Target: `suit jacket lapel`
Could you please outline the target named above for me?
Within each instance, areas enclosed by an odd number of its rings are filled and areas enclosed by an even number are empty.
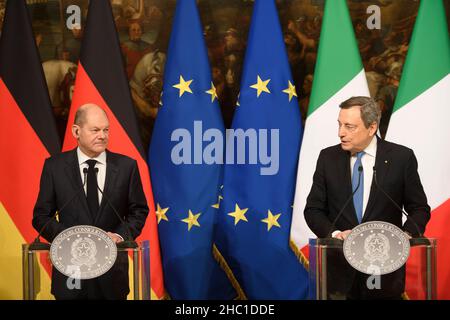
[[[96,216],[95,223],[97,223],[102,215],[103,215],[105,210],[107,206],[109,206],[108,202],[106,198],[107,196],[109,200],[110,198],[111,190],[115,183],[118,171],[118,166],[115,164],[114,159],[112,159],[110,154],[107,150],[106,157],[106,164],[107,162],[106,168],[105,185],[103,191],[102,202],[101,200],[99,211]],[[105,196],[106,193],[106,197]]]
[[[81,178],[78,160],[76,149],[74,149],[68,158],[67,165],[65,170],[69,181],[71,181],[74,191],[75,189],[77,193],[83,186],[82,178]],[[92,217],[91,217],[88,205],[86,196],[84,192],[80,192],[78,196],[79,201],[83,204],[84,210],[81,210],[89,220],[92,221]]]
[[[339,171],[343,173],[344,176],[342,181],[344,181],[345,199],[348,199],[352,193],[352,183],[350,165],[350,153],[341,149],[341,154],[339,166],[340,170]],[[356,212],[354,208],[353,201],[350,200],[350,202],[344,210],[343,216],[353,225],[357,225],[358,221],[356,216]]]
[[[390,155],[390,149],[384,141],[377,137],[377,149],[375,162],[377,181],[379,185],[382,185],[389,168],[391,160]],[[363,222],[368,221],[373,214],[377,214],[373,210],[374,205],[376,202],[380,192],[375,183],[375,177],[373,177],[369,197],[368,202],[365,213],[363,217]]]

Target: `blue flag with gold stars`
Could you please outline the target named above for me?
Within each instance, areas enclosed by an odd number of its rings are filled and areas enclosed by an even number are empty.
[[[216,246],[221,255],[221,263],[240,288],[240,293],[251,299],[306,299],[308,289],[307,272],[289,247],[289,238],[298,158],[302,134],[301,118],[300,113],[276,8],[274,0],[255,0],[243,69],[239,102],[235,112],[231,131],[227,132],[226,163],[224,170],[223,197],[220,207],[218,226],[216,234]]]
[[[214,222],[218,213],[219,192],[221,184],[223,165],[223,144],[219,138],[225,133],[215,88],[212,82],[206,47],[204,42],[201,24],[195,0],[177,1],[164,74],[164,82],[161,105],[155,124],[149,150],[149,163],[155,201],[166,291],[172,299],[231,299],[236,297],[236,293],[225,273],[214,259],[212,248]]]

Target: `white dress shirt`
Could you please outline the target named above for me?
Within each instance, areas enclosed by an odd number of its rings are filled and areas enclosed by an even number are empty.
[[[364,149],[364,153],[361,159],[363,169],[364,185],[363,183],[364,188],[363,193],[363,205],[362,216],[364,216],[367,205],[369,198],[373,175],[373,168],[375,165],[377,146],[377,140],[376,136],[374,136],[368,146]],[[350,161],[350,165],[351,177],[353,174],[353,167],[357,159],[356,153],[355,155],[351,156]],[[342,231],[337,230],[332,233],[333,238],[334,236]]]
[[[369,198],[373,175],[373,167],[375,166],[375,162],[377,147],[377,138],[374,136],[372,140],[368,146],[364,149],[364,153],[361,159],[363,170],[364,180],[363,205],[362,216],[364,216],[368,201]],[[355,153],[350,160],[350,164],[351,176],[353,176],[353,168],[357,158]]]
[[[106,168],[107,164],[106,159],[106,153],[105,151],[96,157],[92,158],[89,157],[82,152],[78,146],[77,153],[79,164],[80,173],[82,178],[82,183],[84,183],[84,174],[83,172],[84,168],[88,168],[89,166],[86,161],[91,159],[97,161],[94,168],[98,168],[97,179],[97,183],[99,188],[104,191],[105,182],[106,174]],[[99,206],[102,200],[102,193],[98,190]],[[85,193],[87,196],[87,182],[84,186]],[[113,234],[117,235],[122,241],[124,240],[122,236],[116,233]]]
[[[95,158],[91,158],[86,155],[81,151],[79,147],[77,149],[77,153],[79,165],[80,172],[82,179],[82,183],[84,183],[84,174],[83,172],[84,168],[88,168],[90,166],[85,162],[90,159],[98,161],[97,162],[94,168],[98,168],[97,179],[97,183],[99,188],[104,191],[105,182],[106,174],[106,153],[105,151]],[[102,193],[98,190],[98,194],[99,204],[100,204],[102,200]],[[87,182],[84,186],[85,195],[87,193]]]

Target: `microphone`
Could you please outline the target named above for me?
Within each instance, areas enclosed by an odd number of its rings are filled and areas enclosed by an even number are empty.
[[[99,190],[100,191],[102,195],[106,200],[109,205],[115,214],[122,224],[126,227],[128,239],[118,243],[115,245],[119,248],[138,248],[138,246],[131,236],[131,231],[126,223],[120,215],[114,206],[111,202],[108,196],[103,192],[97,184],[98,191]],[[98,174],[99,169],[95,167],[95,173]]]
[[[364,168],[360,165],[358,168],[359,175],[358,176],[358,183],[355,189],[346,201],[336,217],[333,221],[330,229],[328,233],[326,238],[331,238],[332,233],[336,223],[339,218],[340,218],[348,204],[352,199],[354,195],[358,189],[360,185],[361,180],[361,176],[363,169]]]
[[[373,170],[373,175],[376,187],[389,199],[391,203],[409,219],[413,223],[420,238],[424,237],[423,236],[423,235],[420,231],[420,229],[417,224],[415,220],[399,206],[384,190],[378,183],[377,178],[376,172],[376,168],[374,165]]]
[[[45,250],[50,248],[50,244],[44,243],[40,241],[40,237],[42,233],[53,219],[55,219],[57,214],[61,213],[72,201],[81,191],[84,191],[85,184],[86,184],[88,169],[84,167],[83,171],[84,179],[83,178],[83,183],[80,189],[76,192],[74,194],[71,198],[62,205],[60,209],[56,211],[40,230],[37,236],[34,240],[29,246],[29,250]]]

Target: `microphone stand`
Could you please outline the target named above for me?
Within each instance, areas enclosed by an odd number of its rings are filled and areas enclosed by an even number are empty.
[[[358,189],[360,185],[361,179],[361,175],[364,167],[360,166],[358,168],[359,175],[358,176],[358,183],[355,189],[350,196],[346,201],[336,217],[333,221],[330,229],[328,233],[326,238],[332,238],[332,236],[331,236],[336,223],[339,218],[340,218],[348,204]]]
[[[398,210],[402,212],[402,214],[406,216],[408,220],[410,220],[413,224],[414,225],[419,236],[416,238],[426,239],[420,231],[420,229],[417,224],[415,220],[407,213],[390,197],[378,183],[377,179],[376,168],[374,165],[373,170],[373,174],[376,187],[383,193]]]
[[[44,225],[39,232],[37,236],[34,240],[29,246],[29,250],[48,250],[50,249],[50,245],[49,243],[45,243],[40,241],[40,237],[42,233],[53,219],[60,213],[64,210],[69,203],[83,190],[86,183],[87,173],[88,172],[87,168],[84,168],[83,171],[84,176],[84,180],[81,188],[67,201],[62,205],[60,210],[56,210],[54,214],[51,217]]]
[[[106,200],[109,205],[117,217],[120,221],[125,227],[127,231],[127,233],[128,239],[125,240],[118,243],[116,243],[117,248],[124,249],[130,248],[133,249],[138,248],[137,242],[133,240],[133,239],[131,235],[131,230],[130,230],[128,225],[123,219],[118,212],[114,206],[111,202],[108,196],[102,191],[98,185],[97,186],[98,190],[100,191],[102,195]],[[95,168],[95,171],[97,175],[98,173],[98,168]]]

